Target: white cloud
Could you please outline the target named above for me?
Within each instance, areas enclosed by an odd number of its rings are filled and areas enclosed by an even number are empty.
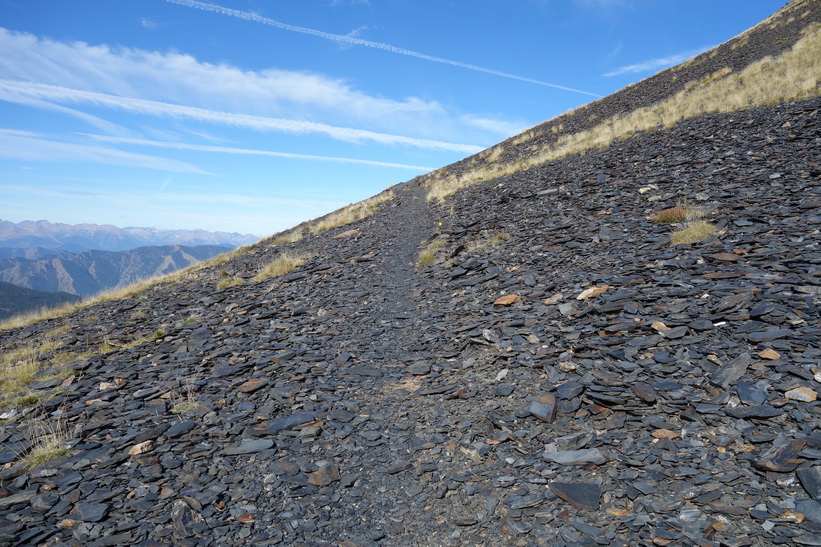
[[[486,131],[497,134],[505,138],[518,134],[526,128],[527,124],[520,122],[514,122],[494,119],[471,115],[466,115],[461,117],[461,121],[466,125],[473,127],[479,128]]]
[[[345,163],[361,164],[382,167],[398,168],[426,172],[433,170],[435,168],[363,159],[290,153],[219,146],[190,144],[175,142],[149,141],[151,140],[95,135],[86,135],[98,141],[120,144],[126,144],[182,150],[187,150],[212,153],[219,153],[239,155],[255,155]]]
[[[681,63],[714,47],[715,46],[707,46],[698,49],[672,55],[665,57],[650,59],[634,64],[619,67],[610,72],[603,74],[603,76],[608,77],[618,76],[626,74],[642,73],[652,71],[656,71],[670,67]]]
[[[162,26],[156,21],[152,19],[144,17],[140,19],[140,23],[142,27],[152,30],[156,30]]]
[[[5,100],[71,115],[111,134],[136,136],[124,128],[81,110],[67,108],[67,103],[87,104],[88,95],[81,99],[80,91],[118,97],[121,105],[143,101],[178,105],[177,114],[182,108],[221,113],[239,120],[242,115],[279,120],[279,126],[301,127],[300,131],[320,128],[323,124],[295,120],[331,120],[337,129],[332,132],[348,140],[367,139],[367,131],[389,135],[393,133],[416,137],[423,140],[388,139],[398,144],[419,145],[433,136],[459,140],[461,134],[486,140],[490,135],[476,135],[475,127],[461,125],[458,115],[451,114],[438,102],[409,97],[398,100],[373,96],[355,89],[347,82],[318,74],[272,68],[250,71],[227,65],[202,62],[189,55],[90,45],[82,42],[62,42],[0,28],[0,79],[18,82],[16,89],[5,86]],[[66,91],[60,99],[42,92],[43,86],[53,86],[70,90],[76,99],[69,99]],[[481,147],[463,145],[443,149],[473,152]],[[113,100],[102,100],[97,105],[112,107]]]
[[[139,99],[57,86],[0,79],[0,99],[12,102],[24,102],[33,99],[55,102],[79,103],[125,111],[134,114],[176,119],[186,119],[260,131],[272,131],[303,134],[320,134],[339,140],[351,142],[369,141],[387,145],[405,145],[428,149],[435,149],[474,153],[484,149],[479,146],[416,138],[300,120],[267,117],[212,110],[144,99]]]
[[[0,129],[0,157],[9,159],[25,161],[36,161],[89,162],[176,172],[208,175],[211,174],[191,164],[185,162],[141,154],[131,153],[109,148],[78,143],[72,143],[47,139],[35,134],[13,130]]]

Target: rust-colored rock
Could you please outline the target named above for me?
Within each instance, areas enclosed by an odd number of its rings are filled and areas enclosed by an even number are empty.
[[[499,298],[494,302],[494,305],[503,306],[508,306],[520,301],[521,297],[515,294],[509,294],[511,295],[506,295]]]

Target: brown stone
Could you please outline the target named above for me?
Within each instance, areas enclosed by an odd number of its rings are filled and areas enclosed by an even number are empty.
[[[805,402],[812,402],[816,400],[818,395],[815,391],[807,387],[802,386],[802,387],[795,388],[790,390],[785,393],[785,397],[790,400],[793,400]]]
[[[668,429],[659,429],[652,432],[651,434],[654,438],[659,439],[675,439],[681,436],[677,433]]]
[[[494,305],[504,306],[508,306],[513,304],[521,300],[521,296],[514,294],[509,294],[511,295],[506,295],[499,298],[494,302]]]
[[[581,301],[589,299],[599,295],[607,291],[610,287],[610,285],[602,285],[600,286],[592,287],[585,290],[580,293],[576,298],[577,300]]]
[[[773,360],[777,360],[782,356],[774,350],[768,348],[761,351],[758,356],[764,359]]]
[[[340,472],[337,465],[333,464],[308,474],[307,477],[309,483],[316,486],[326,486],[340,479]]]
[[[707,256],[712,259],[720,261],[733,262],[737,261],[741,258],[739,256],[733,253],[728,253],[718,253]]]
[[[239,391],[242,393],[251,393],[256,391],[268,384],[268,380],[264,378],[255,378],[247,381],[240,386]]]
[[[137,455],[149,452],[153,449],[153,444],[154,444],[152,440],[149,440],[135,445],[129,449],[128,454],[134,456],[132,455]]]

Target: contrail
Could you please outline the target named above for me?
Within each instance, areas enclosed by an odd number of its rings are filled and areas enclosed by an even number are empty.
[[[144,99],[125,97],[96,92],[80,90],[51,85],[0,79],[0,100],[22,104],[30,104],[31,100],[84,103],[140,114],[177,119],[192,119],[210,123],[247,128],[259,131],[275,131],[302,134],[321,134],[339,140],[350,142],[367,141],[390,145],[404,145],[422,148],[474,153],[483,150],[481,146],[408,137],[359,129],[335,126],[314,122],[290,119],[274,118],[210,110]]]
[[[217,146],[155,141],[140,139],[89,134],[83,134],[96,140],[111,143],[128,144],[184,150],[245,155],[257,155],[299,159],[360,164],[384,167],[407,169],[426,172],[434,170],[436,168],[396,163],[362,159],[280,152]],[[163,185],[162,190],[171,179],[170,175]]]
[[[600,98],[602,95],[555,84],[515,75],[479,66],[429,55],[401,48],[388,44],[360,39],[353,37],[328,33],[314,29],[286,24],[254,13],[237,10],[195,0],[166,0],[167,2],[183,6],[216,13],[263,24],[288,31],[306,34],[334,41],[357,45],[365,46],[394,53],[489,74],[506,78]]]

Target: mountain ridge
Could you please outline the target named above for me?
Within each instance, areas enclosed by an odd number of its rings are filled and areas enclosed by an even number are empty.
[[[821,536],[821,481],[819,415],[821,336],[818,128],[821,99],[817,98],[702,115],[468,185],[440,199],[429,200],[432,175],[393,186],[370,216],[330,215],[119,298],[0,331],[6,370],[25,354],[37,370],[21,388],[4,379],[0,433],[0,540],[12,544],[119,544],[496,545],[814,545]],[[809,25],[818,20],[821,2],[793,2],[768,21],[777,32],[761,43],[752,29],[747,43],[768,45],[750,53],[751,61],[777,50],[774,41],[793,36],[792,17]],[[28,468],[48,424],[64,424],[51,460]],[[698,221],[714,228],[703,240],[673,246],[671,235]],[[491,155],[450,167],[452,173],[480,167]],[[721,69],[721,58],[706,56],[713,71]],[[528,149],[502,151],[516,161]]]
[[[44,292],[18,286],[4,281],[0,281],[0,320],[4,320],[18,314],[42,308],[51,308],[68,303],[73,303],[81,300],[78,296],[63,292]]]
[[[90,296],[105,290],[120,288],[147,278],[162,276],[230,251],[230,247],[210,245],[191,246],[177,245],[147,246],[121,251],[108,251],[90,250],[77,253],[59,250],[59,255],[44,259],[12,258],[0,258],[0,280],[22,287],[45,292],[62,292],[82,296]]]
[[[74,252],[89,250],[120,251],[144,246],[159,245],[229,245],[233,247],[255,243],[259,238],[255,235],[201,230],[171,230],[156,228],[130,227],[121,228],[111,225],[83,224],[73,225],[62,223],[53,223],[47,220],[14,222],[0,220],[0,247],[19,248],[40,247],[53,250],[66,250]]]

